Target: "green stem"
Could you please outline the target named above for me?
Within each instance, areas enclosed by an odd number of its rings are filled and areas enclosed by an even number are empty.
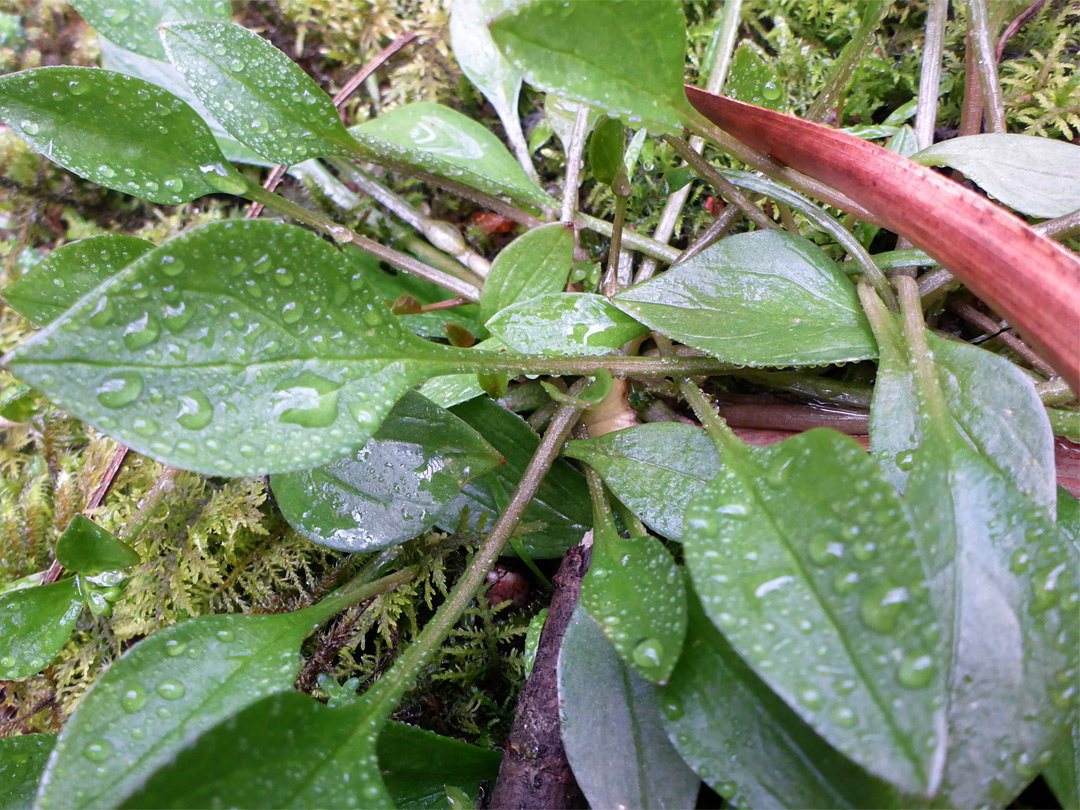
[[[276,194],[268,192],[252,182],[243,196],[325,233],[340,243],[348,243],[404,272],[423,278],[471,302],[479,301],[479,291],[477,287],[461,279],[431,267],[352,231],[336,223],[321,214],[311,211]]]
[[[356,576],[343,586],[308,609],[320,617],[319,621],[324,620],[357,603],[368,600],[394,589],[416,578],[419,572],[418,566],[410,566],[373,581],[369,579],[370,575],[382,565],[372,567],[369,563]]]
[[[598,370],[605,369],[614,375],[622,377],[629,376],[715,375],[731,373],[736,367],[708,357],[631,357],[615,354],[596,357],[558,357],[487,353],[462,350],[457,353],[458,373],[503,371],[512,375],[593,376]]]
[[[909,357],[915,373],[916,387],[922,405],[924,429],[927,433],[934,429],[944,445],[956,435],[954,431],[942,430],[943,426],[953,424],[935,368],[933,356],[929,347],[918,288],[914,279],[903,276],[896,279],[900,295],[901,318],[905,340],[909,349]]]
[[[583,465],[593,509],[594,521],[594,544],[604,545],[618,535],[609,504],[605,496],[603,484],[599,475],[589,464]]]
[[[389,671],[378,680],[368,693],[369,705],[374,710],[370,716],[388,716],[391,708],[408,688],[459,619],[486,578],[488,571],[501,554],[517,526],[524,511],[535,495],[541,483],[558,456],[571,429],[580,416],[580,409],[564,406],[557,412],[524,473],[507,507],[500,515],[494,527],[447,598],[413,643],[405,650]]]
[[[621,250],[621,244],[628,201],[627,196],[616,196],[616,201],[613,226],[613,231],[609,246],[608,267],[603,291],[610,299],[618,290],[618,272]]]
[[[629,230],[623,232],[622,241],[625,245],[649,256],[668,263],[672,262],[680,255],[678,250],[658,241]],[[579,211],[575,214],[573,222],[576,227],[591,230],[606,236],[611,237],[613,233],[613,224]]]
[[[1077,396],[1063,379],[1057,378],[1036,385],[1036,390],[1039,395],[1041,400],[1044,405],[1062,405],[1076,400]]]
[[[1034,226],[1033,229],[1050,238],[1061,240],[1073,236],[1080,235],[1080,209],[1053,219],[1047,220]]]
[[[865,5],[865,10],[858,28],[852,37],[844,47],[840,56],[833,65],[824,88],[814,101],[805,116],[807,120],[820,122],[825,119],[830,109],[834,105],[850,82],[855,69],[862,58],[878,25],[892,4],[884,0],[874,0]]]
[[[933,143],[933,135],[936,122],[940,87],[942,56],[948,6],[948,0],[930,0],[928,8],[924,39],[924,49],[921,67],[915,126],[916,143],[919,150],[927,148]]]
[[[992,133],[1002,133],[1006,132],[1004,113],[1004,105],[1000,83],[998,78],[996,57],[994,51],[994,44],[985,0],[968,0],[969,28],[975,41],[980,82],[982,86],[987,125],[988,130]]]

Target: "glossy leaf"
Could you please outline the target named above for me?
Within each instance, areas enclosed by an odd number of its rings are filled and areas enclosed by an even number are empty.
[[[301,664],[299,646],[315,625],[346,605],[333,597],[304,611],[271,615],[213,615],[192,619],[157,632],[131,648],[102,675],[65,724],[37,799],[40,809],[117,806],[203,732],[265,696],[291,690]]]
[[[417,393],[409,392],[400,400],[372,438],[358,453],[319,468],[273,476],[270,482],[280,510],[293,527],[310,540],[324,546],[350,552],[366,552],[416,537],[431,526],[468,480],[498,468],[502,457],[467,424]]]
[[[696,117],[683,92],[683,71],[686,43],[686,26],[680,3],[670,0],[621,0],[617,3],[599,3],[588,0],[536,0],[523,4],[491,21],[490,30],[499,49],[522,70],[528,83],[568,99],[584,102],[613,113],[679,130]]]
[[[376,752],[377,728],[368,728],[370,710],[366,700],[332,710],[303,693],[284,691],[261,699],[201,735],[192,745],[179,752],[173,761],[154,773],[144,787],[121,806],[125,808],[195,808],[219,806],[238,808],[381,808],[394,806],[380,775]]]
[[[958,426],[946,393],[950,375],[933,372],[922,328],[897,339],[892,319],[880,312],[873,317],[884,344],[898,343],[905,351],[884,354],[878,380],[911,375],[916,392],[915,448],[900,447],[897,452],[909,453],[904,505],[918,531],[919,549],[931,579],[932,594],[942,621],[943,654],[939,663],[947,678],[948,747],[942,758],[941,796],[950,805],[1008,804],[1051,758],[1065,718],[1075,717],[1080,620],[1076,606],[1080,600],[1077,549],[1051,522],[1048,511],[1036,506],[1016,489],[1009,475],[978,452],[968,432]],[[876,435],[878,454],[895,455]],[[1001,407],[987,401],[978,407]],[[1012,418],[1025,420],[1022,409]]]
[[[611,302],[636,319],[674,339],[701,350],[721,360],[747,366],[786,366],[819,365],[877,357],[877,348],[851,282],[822,249],[802,237],[775,229],[737,235],[724,240],[659,276],[620,293]]]
[[[0,739],[0,810],[30,810],[37,788],[47,760],[55,744],[56,734],[29,734],[21,736],[12,736]]]
[[[1063,808],[1073,808],[1080,807],[1080,720],[1074,716],[1070,725],[1056,752],[1042,774]]]
[[[567,442],[565,455],[587,462],[601,475],[606,486],[638,517],[650,528],[666,538],[677,541],[682,539],[684,514],[689,501],[719,472],[719,455],[714,444],[699,427],[677,423],[649,423],[587,439]]]
[[[581,293],[556,292],[541,295],[503,308],[487,322],[487,329],[514,350],[526,353],[565,355],[591,355],[613,351],[635,338],[647,333],[648,328],[613,306],[604,296]]]
[[[50,663],[67,641],[83,606],[83,600],[76,592],[74,579],[67,579],[47,585],[19,589],[0,596],[0,680],[21,680],[38,672]]]
[[[76,514],[57,542],[55,550],[56,559],[67,570],[92,576],[108,571],[123,569],[139,564],[142,559],[132,547],[84,516]]]
[[[291,165],[311,158],[350,154],[354,145],[331,100],[299,66],[259,35],[229,22],[183,22],[162,26],[162,39],[171,61],[195,94],[217,120],[239,141],[257,153],[277,163]]]
[[[785,105],[780,79],[774,67],[766,63],[755,46],[744,42],[735,51],[725,86],[725,94],[744,102],[774,110],[782,109]]]
[[[212,193],[244,194],[249,182],[226,163],[207,124],[186,103],[153,84],[118,73],[93,68],[46,67],[0,76],[0,117],[27,143],[56,163],[93,182],[155,203],[178,204]]]
[[[467,507],[469,511],[469,525],[475,526],[481,518],[489,528],[512,494],[539,443],[539,437],[521,418],[490,400],[479,398],[457,405],[451,411],[474,428],[507,460],[495,473],[469,481],[438,523],[448,529],[456,528],[460,513]],[[591,525],[591,513],[585,481],[581,473],[564,461],[557,460],[541,485],[537,494],[525,511],[522,520],[526,530],[519,530],[524,548],[535,559],[561,557],[568,547],[578,543]]]
[[[28,422],[37,413],[41,410],[42,405],[41,398],[29,386],[19,383],[6,385],[0,392],[0,418],[17,423]]]
[[[935,772],[936,752],[942,744],[941,710],[944,688],[939,626],[913,535],[895,491],[881,476],[872,460],[852,438],[817,428],[766,448],[745,447],[733,438],[720,459],[720,473],[689,503],[683,539],[685,559],[707,614],[758,676],[838,751],[906,792],[932,792],[941,775]]]
[[[522,74],[498,50],[487,27],[488,20],[514,5],[514,0],[456,0],[451,6],[449,28],[452,48],[459,67],[495,108],[511,142],[524,145],[525,141],[518,112],[519,95],[522,83]]]
[[[701,780],[685,765],[666,737],[657,706],[655,688],[623,665],[597,623],[579,605],[569,623],[559,653],[557,669],[561,730],[567,758],[579,785],[593,808],[693,808]]]
[[[72,4],[90,25],[116,43],[143,56],[158,59],[165,59],[165,53],[158,36],[157,25],[180,20],[214,20],[228,22],[230,18],[230,3],[226,0],[72,0]]]
[[[46,393],[54,402],[137,450],[174,466],[217,475],[258,475],[323,465],[363,446],[401,395],[421,379],[457,369],[439,358],[456,355],[449,349],[412,337],[365,288],[351,263],[333,247],[308,231],[270,221],[219,222],[185,233],[140,258],[6,358],[13,373]]]
[[[936,372],[952,419],[988,462],[1001,471],[1022,494],[1053,515],[1056,501],[1056,474],[1053,437],[1048,418],[1030,377],[1005,358],[970,344],[946,340],[929,333],[926,337],[934,354]],[[914,374],[904,358],[906,353],[897,328],[891,327],[886,331],[879,330],[882,370],[875,387],[870,429],[871,447],[887,477],[903,493],[920,435]]]
[[[991,195],[1006,205],[1027,215],[1039,217],[1055,217],[1064,215],[1080,208],[1080,146],[1063,141],[1017,134],[989,133],[951,139],[934,145],[915,154],[912,159],[926,166],[947,166],[959,170]]]
[[[623,158],[625,150],[625,127],[619,119],[606,118],[597,125],[589,140],[589,167],[596,181],[606,185],[613,184],[619,171],[623,166]]]
[[[377,754],[384,784],[396,807],[400,809],[445,807],[445,785],[449,784],[464,789],[470,799],[469,807],[476,807],[481,782],[495,783],[501,759],[499,752],[466,743],[402,723],[389,722],[380,733],[377,744]]]
[[[441,376],[427,381],[420,386],[418,392],[441,407],[448,408],[486,394],[478,379],[478,374],[464,373]],[[490,338],[473,346],[471,351],[486,351],[497,352],[506,348],[502,341],[496,338]]]
[[[732,806],[809,808],[892,807],[896,799],[886,784],[873,778],[826,743],[759,679],[706,617],[697,598],[691,598],[689,606],[689,621],[684,652],[668,684],[657,690],[662,719],[670,739],[686,763]]]
[[[447,107],[429,102],[414,102],[383,114],[376,118],[350,128],[349,132],[378,162],[413,167],[456,181],[493,195],[501,195],[542,207],[552,207],[554,202],[524,171],[499,140],[481,124]]]
[[[562,143],[564,152],[568,149],[574,127],[577,111],[581,105],[576,102],[561,98],[557,95],[549,93],[544,96],[544,111],[545,119],[549,124]],[[590,133],[602,115],[600,110],[589,107],[586,117],[586,134]]]
[[[619,536],[609,515],[594,517],[594,539],[590,567],[581,584],[580,603],[600,626],[622,662],[652,683],[666,683],[682,650],[687,618],[686,595],[681,566],[677,565],[670,551],[650,535],[626,538]]]
[[[97,286],[155,246],[150,242],[133,237],[109,234],[91,237],[67,244],[53,251],[27,273],[3,290],[4,299],[12,308],[38,325],[48,324]]]
[[[573,264],[574,230],[562,223],[550,223],[536,228],[517,238],[499,253],[492,266],[481,293],[480,302],[481,319],[485,322],[505,307],[545,294],[561,292],[565,289]]]

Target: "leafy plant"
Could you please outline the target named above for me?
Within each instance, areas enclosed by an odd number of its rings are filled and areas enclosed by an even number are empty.
[[[987,118],[998,131],[931,146],[918,135],[938,96],[920,96],[913,132],[901,110],[862,137],[892,137],[893,152],[782,114],[781,76],[760,46],[735,47],[740,4],[725,3],[703,75],[766,110],[684,86],[686,21],[679,1],[455,0],[450,32],[463,69],[504,120],[515,157],[479,121],[421,99],[349,128],[315,81],[258,34],[232,23],[220,0],[176,4],[83,0],[74,5],[110,40],[125,70],[41,67],[0,77],[0,116],[27,144],[84,179],[158,204],[180,205],[210,194],[250,200],[306,227],[271,219],[214,221],[155,242],[110,233],[62,246],[4,290],[7,305],[41,328],[2,359],[21,384],[0,401],[5,421],[30,422],[46,400],[164,468],[147,499],[115,534],[78,513],[53,548],[53,565],[7,585],[0,597],[0,678],[23,681],[50,666],[87,606],[97,622],[148,596],[122,587],[145,573],[153,511],[194,476],[266,478],[283,518],[326,554],[317,600],[196,617],[188,599],[151,627],[91,685],[57,736],[0,741],[14,766],[0,786],[5,802],[21,807],[36,782],[35,807],[416,806],[473,800],[495,770],[491,752],[393,722],[395,711],[416,681],[440,682],[429,670],[442,644],[479,667],[475,643],[505,648],[525,631],[469,606],[498,558],[511,550],[536,572],[582,540],[593,558],[558,653],[557,679],[566,757],[592,806],[687,806],[704,782],[731,804],[805,806],[1005,806],[1042,772],[1064,806],[1075,803],[1080,584],[1075,498],[1056,489],[1053,431],[1045,404],[1073,403],[1080,365],[1066,320],[1080,287],[1080,259],[1048,238],[1077,230],[1079,146],[1000,131],[999,96],[987,92]],[[525,228],[489,262],[439,210],[421,210],[377,173],[384,169],[447,191]],[[666,184],[678,209],[694,174],[727,203],[681,250],[624,225],[648,191]],[[1017,338],[995,353],[934,329],[956,285],[950,272],[1012,318],[1053,367]],[[562,203],[542,185],[517,115],[523,81],[547,94],[548,126],[565,144]],[[821,118],[842,96],[888,6],[871,2],[806,114]],[[338,204],[340,217],[261,187],[249,167],[279,164]],[[383,245],[349,214],[359,187],[421,235]],[[195,582],[222,582],[199,525],[165,525],[185,538],[174,553]],[[732,428],[750,408],[780,414],[781,441],[764,446]],[[908,159],[955,168],[1036,226]],[[870,451],[833,429],[825,403],[868,428]],[[586,165],[599,209],[614,211],[612,223],[580,212],[576,186]],[[367,656],[371,683],[339,682],[325,670]],[[262,515],[256,479],[232,494],[237,514]],[[451,588],[445,560],[462,541],[479,544]],[[389,617],[422,625],[400,649]],[[364,604],[379,597],[384,613],[357,630]],[[355,649],[374,625],[380,657]],[[918,246],[883,251],[889,230]],[[972,13],[972,36],[987,40],[986,22]]]

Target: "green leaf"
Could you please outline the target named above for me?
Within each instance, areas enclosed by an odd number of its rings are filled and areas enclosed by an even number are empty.
[[[732,806],[805,808],[886,807],[896,804],[888,785],[873,778],[826,743],[759,679],[706,617],[696,597],[689,603],[689,621],[684,651],[668,683],[657,691],[662,717],[668,736],[686,763]]]
[[[518,111],[519,96],[522,83],[522,74],[498,50],[486,25],[490,18],[514,5],[514,0],[456,0],[451,6],[449,28],[452,48],[459,67],[495,108],[511,142],[525,144]]]
[[[589,0],[535,0],[520,5],[490,22],[493,39],[505,55],[522,70],[527,81],[538,88],[636,120],[662,125],[666,129],[680,129],[697,118],[682,90],[686,43],[686,24],[680,3],[675,0],[621,0],[617,3],[600,3]]]
[[[0,417],[9,421],[17,423],[28,422],[42,407],[41,399],[29,386],[19,383],[6,385],[0,392]]]
[[[594,516],[594,541],[589,571],[582,581],[580,603],[600,626],[621,660],[641,676],[654,683],[666,683],[682,651],[687,619],[686,595],[682,572],[668,548],[650,535],[622,539],[618,534],[609,515]]]
[[[0,810],[28,810],[31,806],[47,760],[55,744],[56,734],[29,734],[0,739]]]
[[[889,377],[910,378],[915,389],[914,449],[901,446],[897,452],[910,452],[904,505],[918,533],[919,550],[932,582],[932,595],[941,619],[944,650],[939,662],[948,684],[945,707],[949,742],[941,758],[944,773],[939,795],[951,806],[1006,805],[1038,774],[1050,758],[1066,718],[1075,717],[1080,620],[1076,606],[1080,596],[1076,547],[1052,524],[1049,512],[1018,492],[1007,466],[982,456],[976,439],[958,421],[947,391],[955,384],[954,371],[937,369],[933,360],[942,347],[928,342],[922,324],[898,338],[893,321],[874,299],[868,299],[875,326],[889,351],[883,354],[878,380],[901,390]],[[895,455],[878,433],[876,452],[884,456]],[[1028,405],[1011,415],[1022,424]],[[977,408],[1001,407],[1003,403],[987,402]]]
[[[469,525],[475,526],[482,517],[489,527],[506,504],[520,480],[539,443],[539,437],[519,416],[486,399],[476,399],[454,406],[451,411],[478,431],[507,461],[495,472],[467,483],[439,523],[449,529],[456,528],[460,512],[467,507],[469,511]],[[525,510],[522,520],[529,530],[522,532],[523,547],[533,559],[561,557],[567,548],[578,543],[591,525],[591,513],[585,481],[581,473],[565,461],[557,460],[541,485],[536,496]]]
[[[1080,808],[1080,721],[1074,716],[1068,729],[1055,754],[1043,772],[1043,776],[1063,808]]]
[[[46,585],[24,588],[10,592],[0,597],[0,680],[21,680],[38,672],[50,663],[67,641],[83,606],[83,601],[76,591],[73,578]]]
[[[487,321],[503,308],[544,294],[562,292],[565,288],[573,265],[574,229],[558,222],[539,226],[517,238],[501,251],[493,263],[481,293],[480,306],[481,320]]]
[[[395,806],[399,809],[445,807],[445,784],[466,788],[471,808],[476,806],[481,782],[486,781],[494,786],[501,760],[499,752],[469,744],[401,723],[389,722],[378,737],[377,752],[383,780]]]
[[[76,515],[58,540],[55,549],[55,556],[58,562],[68,570],[93,576],[108,571],[128,568],[142,562],[139,554],[130,546],[82,515]]]
[[[625,150],[625,127],[619,119],[605,118],[596,127],[591,136],[589,143],[589,165],[596,182],[611,186],[623,165],[623,158]]]
[[[478,375],[474,373],[464,373],[441,376],[427,381],[419,387],[418,392],[441,407],[448,408],[486,394],[478,380]],[[490,338],[473,346],[469,351],[475,352],[486,351],[496,353],[506,348],[502,341],[496,338]]]
[[[214,20],[228,22],[230,18],[230,4],[225,0],[72,0],[72,4],[90,25],[110,39],[125,48],[146,57],[164,60],[165,52],[159,39],[157,27],[161,24],[179,20]]]
[[[591,355],[613,351],[635,338],[647,333],[648,328],[613,306],[604,296],[581,293],[554,292],[541,295],[503,308],[486,323],[487,329],[514,350],[530,354]]]
[[[91,237],[67,244],[53,251],[27,273],[3,290],[3,297],[12,308],[38,325],[44,325],[54,320],[86,294],[140,256],[155,247],[152,243],[138,238],[111,234]]]
[[[240,808],[388,808],[394,806],[380,775],[376,753],[377,724],[371,722],[369,702],[364,700],[332,710],[303,693],[287,691],[262,698],[204,733],[149,779],[144,788],[123,804],[122,808],[195,808],[217,806]]]
[[[279,164],[292,165],[311,158],[351,154],[354,145],[331,100],[305,72],[283,53],[257,34],[229,22],[183,22],[162,26],[162,39],[170,59],[197,97],[233,137],[259,154]]]
[[[302,663],[298,648],[313,626],[347,605],[348,601],[333,597],[309,609],[286,614],[202,616],[161,630],[132,647],[103,674],[66,723],[60,735],[55,754],[48,767],[39,798],[39,808],[116,807],[204,731],[268,695],[291,690]]]
[[[668,336],[722,360],[747,366],[803,366],[845,362],[877,357],[876,345],[852,284],[823,250],[806,239],[777,229],[736,235],[724,240],[661,275],[618,294],[611,302],[633,317]]]
[[[579,606],[572,615],[560,649],[557,669],[561,731],[567,757],[579,785],[593,808],[677,808],[694,806],[701,780],[686,766],[666,738],[657,706],[655,687],[624,666],[596,622]]]
[[[435,523],[441,513],[469,479],[495,470],[503,459],[477,432],[458,418],[418,394],[409,391],[397,404],[370,441],[356,454],[316,469],[272,476],[271,483],[278,505],[286,519],[304,536],[320,545],[351,552],[367,552],[416,537]]]
[[[161,204],[180,204],[211,193],[244,194],[249,182],[226,163],[207,124],[186,103],[153,84],[118,73],[93,68],[46,67],[0,76],[0,116],[20,137],[45,156],[78,175],[106,187]]]
[[[589,463],[601,476],[606,486],[638,517],[650,528],[666,538],[678,541],[682,540],[684,515],[689,501],[719,472],[719,457],[715,445],[699,427],[676,423],[649,423],[587,439],[567,442],[565,455]]]
[[[556,204],[524,171],[499,140],[481,124],[447,107],[429,102],[413,102],[353,127],[348,130],[370,154],[368,158],[392,166],[412,167],[459,182],[489,194],[503,196],[550,209]]]
[[[1027,215],[1039,217],[1058,217],[1080,208],[1080,146],[1057,140],[1017,134],[991,133],[956,138],[936,144],[915,154],[912,159],[926,166],[948,166],[958,170],[1004,204]]]
[[[687,510],[683,539],[685,559],[707,614],[758,676],[838,751],[908,793],[933,792],[941,774],[935,773],[936,752],[944,744],[941,711],[944,688],[940,627],[911,530],[894,489],[882,477],[874,462],[851,437],[817,428],[766,448],[747,448],[732,437],[721,454],[719,475],[692,500]]]
[[[543,608],[529,621],[525,642],[524,657],[525,673],[526,679],[531,674],[543,629],[549,610],[548,608]]]
[[[725,86],[724,92],[737,100],[774,110],[781,110],[785,105],[781,83],[775,68],[767,63],[755,45],[743,42],[735,51]]]
[[[328,243],[303,229],[269,221],[217,222],[184,234],[141,257],[7,357],[12,372],[46,393],[55,403],[137,450],[174,466],[215,475],[243,476],[290,471],[325,464],[363,447],[400,396],[421,379],[456,370],[455,351],[420,340],[406,332],[366,288],[352,263]]]

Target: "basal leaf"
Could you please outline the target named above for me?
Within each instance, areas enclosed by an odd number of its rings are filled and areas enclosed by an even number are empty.
[[[67,244],[53,251],[27,273],[3,290],[3,298],[16,311],[40,325],[45,325],[58,317],[82,297],[108,278],[154,247],[153,243],[133,237],[109,234],[91,237]]]
[[[535,0],[520,5],[492,21],[489,28],[498,47],[523,73],[528,83],[564,98],[580,101],[616,114],[661,125],[668,129],[681,129],[696,116],[682,91],[687,29],[680,2],[673,0],[621,0],[617,4],[587,0]]]
[[[484,397],[453,406],[452,412],[478,431],[506,460],[494,473],[469,481],[438,523],[449,529],[456,528],[462,509],[468,508],[470,526],[482,519],[490,527],[511,496],[539,443],[539,437],[520,417]],[[523,547],[535,559],[561,557],[568,547],[578,543],[591,525],[591,512],[584,478],[573,466],[561,460],[557,460],[541,485],[537,494],[525,511],[522,520],[529,530],[521,535]]]
[[[882,478],[873,461],[851,437],[818,428],[763,449],[738,445],[733,437],[721,456],[719,475],[702,489],[687,508],[683,539],[684,556],[707,615],[759,677],[837,750],[907,793],[933,792],[941,774],[936,773],[937,751],[945,744],[942,707],[945,688],[939,625],[913,535],[893,487]]]
[[[333,596],[310,608],[293,613],[269,615],[214,615],[192,619],[157,632],[131,648],[102,675],[65,724],[42,783],[37,806],[45,810],[53,808],[115,807],[140,788],[147,779],[202,733],[224,719],[268,695],[291,690],[301,664],[299,646],[315,625],[349,604],[349,600]]]
[[[239,808],[388,808],[394,806],[381,777],[376,754],[377,728],[369,728],[369,706],[364,700],[339,708],[329,708],[305,694],[284,690],[259,700],[207,731],[151,777],[144,788],[123,804],[123,808],[194,808],[220,806]]]
[[[691,597],[685,649],[667,685],[657,691],[663,722],[671,741],[685,762],[732,806],[808,808],[889,807],[896,802],[889,788],[833,749],[759,679],[706,617],[697,599]]]
[[[626,538],[619,536],[609,515],[594,515],[594,538],[590,568],[582,582],[580,603],[600,626],[621,660],[642,677],[654,683],[666,683],[682,650],[686,627],[686,595],[681,566],[677,565],[670,551],[655,538],[648,535]]]
[[[458,369],[441,358],[455,356],[452,350],[412,337],[366,289],[351,262],[333,247],[306,230],[269,221],[213,223],[180,236],[141,257],[4,359],[14,373],[46,393],[53,401],[133,448],[171,465],[215,475],[258,475],[323,465],[363,446],[401,395],[423,378]]]
[[[781,83],[775,68],[765,62],[756,46],[743,42],[735,51],[725,86],[725,94],[744,102],[774,110],[781,110],[785,105]]]
[[[143,56],[158,59],[165,59],[165,53],[158,36],[157,25],[180,20],[213,20],[228,22],[230,18],[230,3],[226,0],[72,0],[72,4],[90,25],[116,43]]]
[[[493,195],[500,195],[549,209],[555,203],[524,171],[499,140],[481,124],[445,106],[427,102],[414,102],[383,114],[376,118],[350,128],[350,132],[364,148],[370,159],[392,166],[396,164],[415,168],[456,181]]]
[[[212,193],[244,194],[249,182],[226,163],[207,124],[186,103],[153,84],[121,74],[93,68],[41,67],[0,77],[0,117],[27,143],[53,161],[88,180],[156,203],[178,204]]]
[[[50,584],[19,589],[0,596],[0,680],[21,680],[38,672],[50,663],[66,642],[83,607],[83,601],[76,591],[74,579],[68,579]]]
[[[487,329],[514,350],[527,353],[569,355],[591,355],[613,351],[631,340],[648,332],[648,328],[613,306],[604,296],[581,293],[552,292],[503,308],[488,321]]]
[[[1002,203],[1027,215],[1039,217],[1058,217],[1080,208],[1080,146],[1063,141],[1017,134],[991,133],[956,138],[936,144],[915,154],[912,159],[926,166],[948,166],[960,171]]]
[[[303,535],[320,545],[351,552],[366,552],[416,537],[432,525],[469,479],[493,471],[503,459],[474,429],[419,394],[409,392],[397,404],[375,434],[359,452],[323,467],[271,477],[272,490],[285,518]]]
[[[737,235],[724,240],[661,275],[618,294],[611,302],[633,317],[668,336],[725,361],[750,366],[785,366],[820,365],[877,357],[877,347],[851,282],[821,248],[801,237],[777,229]]]
[[[878,380],[909,376],[915,388],[914,446],[909,452],[904,506],[918,532],[919,551],[930,576],[931,593],[941,618],[943,651],[939,664],[947,679],[947,747],[941,759],[943,772],[940,793],[944,802],[957,806],[1007,804],[1040,772],[1052,756],[1063,725],[1076,716],[1078,652],[1080,648],[1080,586],[1076,548],[1051,521],[1050,512],[1021,494],[1014,483],[1015,473],[979,452],[978,433],[962,429],[947,391],[958,370],[939,371],[934,360],[942,346],[930,343],[922,326],[913,292],[904,290],[905,330],[898,352],[884,355]],[[896,343],[893,322],[874,299],[868,299],[876,328],[886,344]],[[969,402],[965,406],[988,410],[1002,404]],[[1024,421],[1023,407],[1011,416]]]
[[[481,293],[480,306],[481,320],[487,321],[503,308],[544,294],[561,292],[565,289],[573,264],[574,230],[562,223],[550,223],[536,228],[517,238],[499,253],[492,266]]]
[[[353,143],[331,100],[299,66],[259,35],[229,22],[183,22],[162,26],[162,39],[170,59],[194,93],[219,122],[239,141],[275,163],[290,165],[312,158],[352,153]]]
[[[56,734],[30,734],[21,736],[13,736],[0,739],[0,810],[29,810],[47,761],[55,743]]]
[[[689,501],[719,472],[719,457],[715,445],[699,427],[676,423],[649,423],[587,439],[567,442],[565,454],[588,463],[601,475],[606,486],[636,515],[649,527],[666,538],[678,541],[682,539],[684,514]]]
[[[82,515],[76,515],[57,542],[55,550],[56,559],[67,570],[93,576],[108,571],[123,569],[139,564],[141,559],[138,553],[130,546]]]
[[[487,27],[488,20],[514,5],[514,0],[456,0],[451,7],[449,29],[454,56],[463,72],[490,102],[497,112],[511,142],[525,145],[518,110],[518,103],[522,80],[522,73],[499,52]]]
[[[448,784],[464,789],[470,800],[469,807],[475,807],[482,782],[495,783],[501,759],[499,752],[466,743],[402,723],[389,722],[378,737],[377,753],[383,780],[395,806],[401,810],[444,806],[446,793],[443,787]]]
[[[661,723],[654,687],[622,664],[597,623],[579,605],[569,623],[559,653],[557,668],[561,730],[566,755],[579,785],[593,808],[685,808],[694,806],[700,782],[669,743]]]

